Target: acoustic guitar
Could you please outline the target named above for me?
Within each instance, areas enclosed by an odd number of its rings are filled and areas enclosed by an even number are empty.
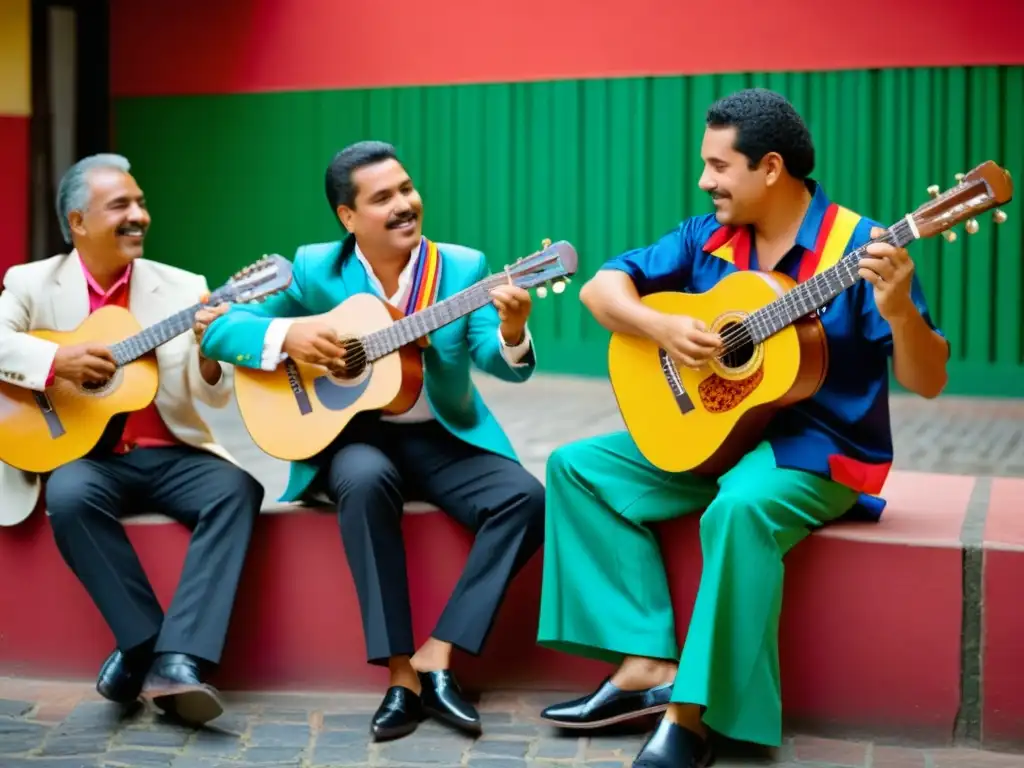
[[[507,282],[526,289],[537,287],[537,295],[543,299],[549,282],[554,293],[561,293],[577,268],[577,252],[568,242],[553,243],[463,290],[408,316],[371,293],[354,294],[329,312],[302,319],[325,322],[337,331],[344,351],[344,372],[287,358],[273,371],[236,367],[235,392],[240,414],[254,442],[267,454],[286,461],[304,460],[318,453],[331,444],[357,413],[374,410],[396,415],[407,411],[417,402],[423,383],[421,349],[430,333],[492,302],[489,291]]]
[[[724,352],[697,369],[681,366],[653,341],[622,333],[613,333],[609,345],[610,381],[627,430],[646,459],[664,471],[718,474],[728,469],[756,444],[772,415],[782,408],[814,396],[824,381],[828,363],[828,348],[817,310],[859,280],[858,261],[865,256],[865,246],[846,255],[833,266],[799,284],[785,274],[741,271],[729,274],[712,289],[699,295],[664,291],[643,297],[641,302],[657,311],[700,319],[724,340]],[[1009,174],[990,160],[958,178],[959,182],[941,195],[934,185],[927,190],[933,199],[888,228],[880,240],[900,246],[941,233],[948,240],[956,239],[951,227],[965,219],[968,234],[978,231],[977,215],[1011,200],[1013,188]],[[1006,213],[997,209],[993,214],[995,224],[1006,220]]]
[[[292,263],[277,254],[264,257],[238,272],[204,301],[184,309],[143,330],[129,310],[114,306],[103,307],[90,315],[74,330],[65,332],[44,330],[29,331],[28,335],[64,346],[92,343],[106,345],[113,355],[117,368],[113,378],[97,385],[76,383],[59,378],[43,392],[0,382],[0,462],[30,473],[45,473],[88,454],[99,442],[109,423],[115,416],[141,410],[155,400],[159,382],[158,364],[153,350],[191,330],[197,312],[205,306],[259,301],[288,287],[292,278]]]

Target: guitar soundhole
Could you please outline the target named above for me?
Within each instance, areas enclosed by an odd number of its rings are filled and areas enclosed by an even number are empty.
[[[339,341],[344,351],[343,364],[332,370],[332,374],[336,377],[344,379],[354,379],[359,377],[366,371],[368,360],[365,347],[359,338],[346,338]]]
[[[79,386],[80,391],[85,395],[94,396],[102,396],[108,394],[119,385],[122,375],[122,369],[118,368],[113,377],[102,382],[82,382]]]
[[[724,339],[726,351],[719,357],[722,367],[728,369],[738,369],[750,362],[755,353],[755,346],[749,332],[740,322],[726,323],[719,331],[720,336]]]

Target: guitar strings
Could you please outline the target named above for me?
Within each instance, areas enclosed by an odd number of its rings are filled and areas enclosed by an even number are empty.
[[[750,321],[766,310],[767,318],[782,317],[781,311],[787,303],[792,304],[797,300],[791,298],[800,287],[793,289],[764,307],[753,313],[722,334],[723,346],[722,352],[715,357],[719,361],[725,356],[735,351],[745,344],[755,344],[753,330],[750,326]],[[831,269],[835,269],[842,265],[858,260],[865,254],[868,243],[856,249],[845,256]],[[883,235],[870,242],[887,242],[895,245],[896,234],[894,230],[902,224],[906,225],[906,221],[901,221],[885,231]],[[821,276],[829,273],[823,272],[801,285],[805,286],[817,282]],[[816,307],[812,307],[807,312],[811,312]],[[855,279],[860,279],[858,274]],[[776,310],[770,310],[774,306]]]

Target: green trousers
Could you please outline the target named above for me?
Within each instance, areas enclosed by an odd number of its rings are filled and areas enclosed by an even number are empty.
[[[783,594],[783,556],[813,529],[844,514],[856,501],[858,493],[830,480],[801,471],[777,468],[771,446],[763,442],[717,481],[684,473],[671,475],[656,468],[644,459],[626,432],[570,443],[554,451],[547,465],[547,518],[538,642],[548,648],[616,663],[628,655],[680,661],[672,701],[706,706],[704,721],[710,728],[733,739],[771,746],[781,745],[782,719],[777,634]],[[682,654],[677,647],[673,608],[659,546],[648,524],[703,510],[699,528],[704,566]]]

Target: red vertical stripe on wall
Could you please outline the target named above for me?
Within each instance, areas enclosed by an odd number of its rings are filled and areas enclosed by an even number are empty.
[[[4,169],[0,176],[0,233],[4,233],[0,241],[0,280],[11,265],[23,263],[28,260],[28,201],[30,190],[29,179],[30,121],[28,117],[0,116],[0,168]]]
[[[385,3],[359,0],[111,0],[113,96],[200,94],[604,77],[954,65],[1024,64],[1024,0],[989,0],[973,5],[957,0],[864,0],[830,3],[819,0],[731,0],[725,4],[708,0],[556,0],[481,3],[477,0],[391,0]]]

